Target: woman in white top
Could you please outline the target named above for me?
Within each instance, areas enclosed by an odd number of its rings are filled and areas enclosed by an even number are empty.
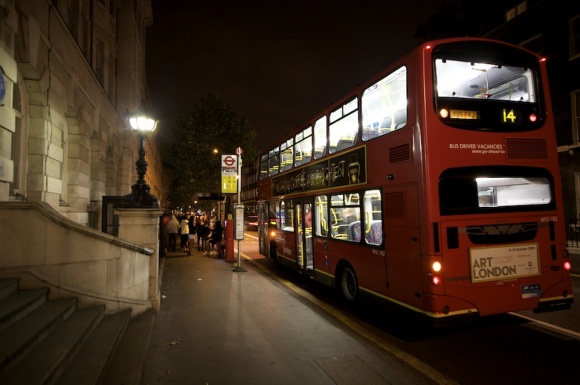
[[[186,251],[189,255],[190,253],[188,245],[188,240],[189,228],[188,221],[186,217],[183,217],[180,223],[181,246],[181,251]]]

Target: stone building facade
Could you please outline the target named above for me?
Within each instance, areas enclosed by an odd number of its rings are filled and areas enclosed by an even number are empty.
[[[99,230],[101,225],[103,196],[121,196],[131,192],[131,186],[137,179],[135,163],[138,157],[139,140],[128,124],[127,114],[147,111],[149,99],[145,69],[145,29],[153,23],[151,0],[0,0],[0,201],[24,200],[45,202],[60,213],[78,223]],[[164,194],[160,157],[155,144],[155,131],[145,142],[148,167],[146,181],[163,208]]]

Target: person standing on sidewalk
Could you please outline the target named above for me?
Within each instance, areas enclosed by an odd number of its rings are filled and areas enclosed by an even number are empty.
[[[196,229],[198,247],[198,251],[205,251],[205,241],[206,235],[209,231],[209,228],[204,221],[204,218],[200,218],[197,224]]]
[[[174,252],[176,251],[176,244],[179,226],[179,223],[177,219],[173,213],[168,223],[167,224],[167,230],[169,237],[169,245],[168,250]]]
[[[196,225],[195,220],[195,216],[191,215],[188,220],[188,225],[189,229],[188,236],[188,246],[189,254],[191,254],[191,247],[194,247],[195,241]]]
[[[181,251],[185,251],[189,254],[191,255],[191,254],[188,247],[189,235],[189,223],[186,216],[182,216],[184,217],[181,220],[179,230],[181,237]]]
[[[221,244],[223,237],[223,232],[224,230],[221,224],[221,220],[220,222],[219,220],[215,222],[214,229],[212,233],[210,241],[209,241],[211,245],[210,247],[211,251],[214,251],[214,246],[215,248],[216,253],[217,251],[219,257],[221,257]]]

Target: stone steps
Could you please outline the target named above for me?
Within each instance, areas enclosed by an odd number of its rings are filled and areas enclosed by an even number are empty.
[[[139,384],[146,356],[153,323],[153,315],[150,310],[132,319],[130,308],[107,316],[104,305],[96,305],[78,309],[76,298],[67,298],[48,300],[48,290],[18,290],[18,279],[0,279],[0,383],[4,385],[19,384],[84,384]]]

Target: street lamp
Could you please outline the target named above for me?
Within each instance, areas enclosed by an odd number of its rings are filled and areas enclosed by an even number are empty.
[[[156,197],[150,194],[150,187],[145,181],[145,177],[148,164],[145,159],[145,154],[144,141],[148,134],[154,131],[157,125],[158,121],[144,114],[135,114],[128,117],[132,129],[136,132],[139,140],[139,157],[135,164],[138,175],[138,180],[132,187],[132,192],[123,198],[124,207],[157,208],[159,207],[158,201]]]

